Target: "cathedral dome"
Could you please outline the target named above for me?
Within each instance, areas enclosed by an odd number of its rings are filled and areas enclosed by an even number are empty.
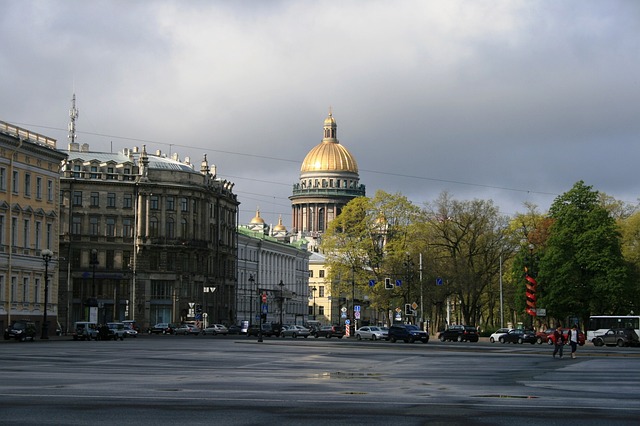
[[[324,121],[324,137],[322,142],[309,151],[302,163],[301,170],[302,173],[309,172],[323,172],[325,171],[336,172],[344,171],[358,174],[358,167],[355,158],[344,146],[340,144],[336,136],[337,132],[336,122],[331,113]]]
[[[253,224],[263,224],[265,223],[264,219],[260,216],[260,212],[259,209],[258,209],[254,218],[252,218],[250,223]]]

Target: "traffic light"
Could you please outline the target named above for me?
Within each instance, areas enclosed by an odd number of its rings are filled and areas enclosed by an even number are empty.
[[[413,312],[411,304],[405,304],[405,315],[408,316],[413,315]]]
[[[385,278],[385,289],[387,290],[391,290],[395,287],[394,286],[390,278]]]

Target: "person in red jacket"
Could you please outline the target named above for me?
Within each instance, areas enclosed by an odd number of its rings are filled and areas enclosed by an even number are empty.
[[[564,337],[561,326],[559,324],[554,332],[554,345],[553,358],[555,358],[557,353],[559,356],[560,360],[563,356]]]

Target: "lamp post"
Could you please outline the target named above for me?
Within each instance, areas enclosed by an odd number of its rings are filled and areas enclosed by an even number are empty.
[[[412,304],[411,295],[410,290],[411,292],[411,273],[414,266],[414,264],[411,258],[411,256],[409,252],[406,253],[406,258],[404,264],[406,268],[407,293],[407,299],[405,303]]]
[[[45,276],[44,299],[43,320],[41,334],[41,339],[48,339],[48,329],[47,312],[48,290],[48,265],[53,256],[53,252],[48,249],[44,249],[41,254],[43,259],[45,263]]]
[[[315,293],[317,289],[314,285],[310,290],[312,291],[313,303],[313,320],[316,320],[316,310],[315,297]]]
[[[279,300],[280,308],[280,325],[282,328],[283,322],[283,309],[284,303],[283,290],[284,284],[282,280],[281,280],[278,285],[280,288],[280,296]]]
[[[249,327],[250,327],[252,323],[252,314],[253,300],[254,284],[255,280],[252,274],[251,273],[248,279],[250,287],[249,291],[250,293],[250,308]]]
[[[90,304],[89,302],[89,308],[93,307],[94,305],[97,306],[96,283],[96,266],[99,264],[98,259],[98,252],[95,248],[91,250],[91,256],[90,263],[92,266],[92,299]],[[86,320],[90,320],[89,316]]]

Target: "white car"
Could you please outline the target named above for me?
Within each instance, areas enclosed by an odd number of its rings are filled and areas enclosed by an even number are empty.
[[[174,334],[180,334],[189,335],[189,334],[193,335],[197,335],[201,332],[200,328],[196,327],[195,325],[189,324],[182,324],[182,325],[175,329],[174,330]]]
[[[501,328],[497,330],[495,330],[497,331],[490,335],[489,339],[491,343],[498,341],[500,337],[506,334],[513,329],[509,328]]]
[[[356,330],[356,339],[359,340],[363,339],[378,340],[386,340],[388,337],[388,330],[384,330],[383,328],[375,326],[365,326]]]
[[[218,334],[227,335],[229,331],[228,331],[227,327],[221,324],[210,324],[209,326],[204,329],[203,329],[202,333],[205,335],[209,334],[214,336]]]

